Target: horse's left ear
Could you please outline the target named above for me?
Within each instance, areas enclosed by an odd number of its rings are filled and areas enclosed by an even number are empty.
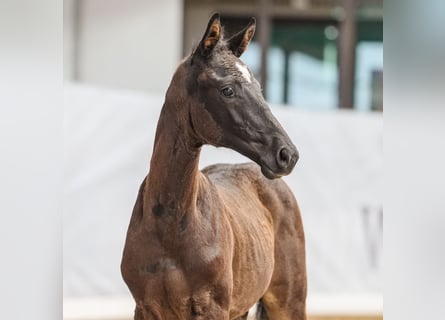
[[[216,12],[210,19],[207,26],[206,30],[202,39],[198,46],[199,53],[203,56],[208,56],[213,49],[215,47],[221,36],[222,30],[220,22],[220,15]]]
[[[243,29],[241,31],[234,35],[227,41],[229,49],[231,50],[236,57],[240,57],[245,51],[247,47],[254,35],[256,26],[256,22],[255,18],[252,17],[248,25]]]

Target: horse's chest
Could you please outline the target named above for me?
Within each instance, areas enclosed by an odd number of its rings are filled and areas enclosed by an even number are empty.
[[[132,293],[141,312],[149,313],[155,316],[162,315],[159,319],[201,319],[199,315],[203,315],[202,319],[208,319],[204,316],[212,309],[214,313],[219,309],[223,310],[222,305],[227,304],[230,296],[224,296],[223,292],[228,292],[229,279],[224,276],[227,272],[221,272],[227,269],[223,258],[221,249],[218,245],[211,243],[192,248],[186,248],[190,243],[190,239],[183,239],[184,247],[168,248],[154,238],[150,239],[146,236],[135,237],[127,243],[123,261],[123,275]],[[137,247],[136,244],[142,243],[146,245]]]

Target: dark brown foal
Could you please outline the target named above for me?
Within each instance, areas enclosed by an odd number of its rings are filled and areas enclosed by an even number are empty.
[[[227,40],[223,39],[219,17],[216,13],[210,20],[204,35],[196,50],[180,64],[173,77],[159,118],[149,173],[141,185],[128,230],[121,267],[122,275],[136,302],[134,320],[215,320],[246,319],[248,310],[260,300],[258,317],[262,319],[285,320],[305,320],[306,278],[304,234],[299,210],[292,192],[280,177],[290,173],[298,160],[297,150],[264,101],[259,84],[250,71],[239,58],[246,49],[256,29],[254,19],[242,30]],[[198,164],[202,144],[232,148],[256,163],[231,165],[223,164],[210,166],[199,172]]]

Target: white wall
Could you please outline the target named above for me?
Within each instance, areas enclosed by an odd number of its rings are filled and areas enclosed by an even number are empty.
[[[73,41],[72,45],[75,49],[67,50],[65,57],[68,61],[66,67],[67,73],[66,78],[88,83],[111,87],[141,90],[149,92],[162,93],[166,90],[172,75],[181,57],[182,45],[182,0],[176,0],[78,0],[74,3],[78,6],[78,15],[67,28],[73,28],[74,32],[65,31],[66,35],[73,35]],[[65,44],[65,48],[70,48],[70,44]],[[70,10],[73,16],[76,10]],[[65,39],[68,43],[71,39]]]

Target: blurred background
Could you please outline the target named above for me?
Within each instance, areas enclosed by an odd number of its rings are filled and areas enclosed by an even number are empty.
[[[365,111],[376,110],[381,111],[383,107],[383,23],[382,0],[201,0],[167,0],[163,1],[147,0],[64,0],[64,41],[65,45],[64,76],[66,80],[151,92],[164,93],[170,78],[180,58],[190,53],[201,37],[203,27],[213,12],[220,12],[229,35],[243,27],[251,16],[255,16],[258,22],[257,33],[243,59],[262,83],[265,89],[265,95],[269,102],[302,108],[321,109],[351,108]]]
[[[383,227],[382,190],[383,162],[382,139],[383,83],[383,25],[382,0],[181,0],[64,0],[65,156],[64,229],[64,319],[131,319],[133,308],[131,297],[120,276],[119,266],[126,230],[139,185],[148,170],[156,124],[166,89],[181,57],[190,54],[201,38],[209,17],[218,11],[228,36],[244,27],[253,15],[257,20],[256,35],[242,58],[263,85],[266,100],[300,151],[301,158],[294,172],[285,179],[293,190],[301,207],[307,240],[307,258],[309,283],[308,312],[311,319],[382,319],[382,243]],[[247,159],[229,150],[206,147],[202,153],[200,167],[217,162],[239,162]]]

